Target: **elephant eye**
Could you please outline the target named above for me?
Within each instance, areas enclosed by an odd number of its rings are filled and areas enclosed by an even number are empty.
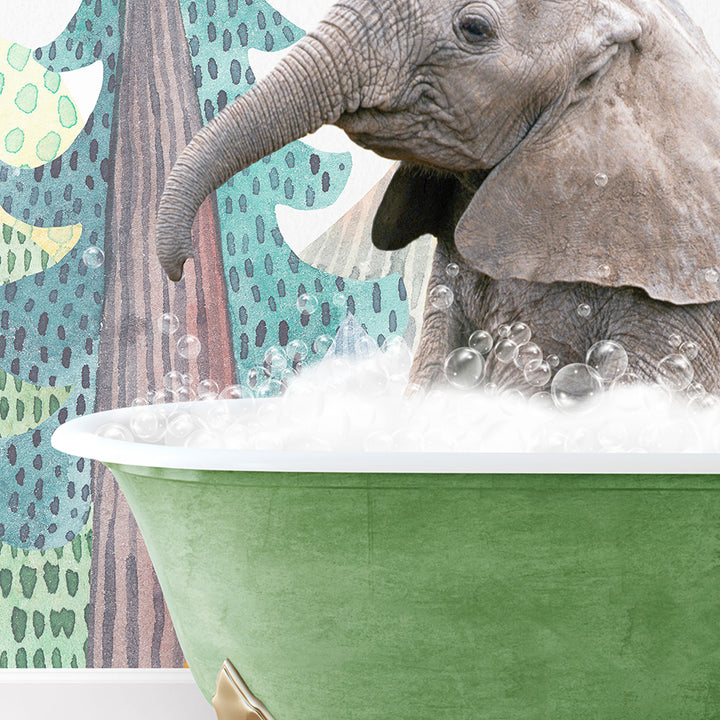
[[[489,22],[485,18],[472,16],[464,18],[460,21],[458,26],[462,39],[472,44],[481,43],[496,36]]]

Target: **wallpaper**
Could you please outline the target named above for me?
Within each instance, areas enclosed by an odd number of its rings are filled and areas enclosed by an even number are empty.
[[[226,384],[243,380],[271,347],[332,336],[350,311],[379,342],[404,333],[415,340],[432,243],[413,249],[409,270],[370,249],[367,224],[394,166],[327,132],[293,143],[223,185],[200,219],[201,258],[178,287],[169,286],[155,260],[151,241],[154,206],[171,163],[195,130],[256,83],[304,33],[302,12],[288,4],[294,21],[266,0],[184,0],[161,7],[139,0],[64,0],[43,17],[42,3],[35,3],[34,32],[10,12],[0,26],[0,292],[0,667],[178,666],[184,661],[137,528],[111,476],[101,468],[54,451],[48,440],[57,425],[95,410],[130,404],[134,397],[154,393],[168,369],[191,370],[182,358],[170,358],[154,325],[163,311],[177,313],[185,331],[200,336],[204,349],[192,369]],[[318,299],[317,308],[297,308],[297,298],[307,291]],[[327,245],[342,249],[342,262],[333,261]],[[313,23],[325,9],[317,2],[309,11]],[[127,179],[133,171],[146,191]],[[206,309],[213,285],[213,313]]]

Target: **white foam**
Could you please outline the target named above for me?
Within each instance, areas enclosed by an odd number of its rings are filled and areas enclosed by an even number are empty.
[[[241,404],[222,401],[191,404],[180,411],[170,404],[140,409],[162,415],[158,427],[168,428],[161,438],[135,436],[138,441],[207,449],[370,452],[504,452],[655,453],[717,452],[720,448],[720,408],[713,404],[701,410],[684,396],[672,396],[657,386],[623,387],[607,392],[571,413],[556,409],[547,393],[528,400],[518,392],[494,392],[482,389],[466,392],[442,389],[406,394],[409,355],[379,352],[363,361],[333,355],[293,379],[283,397]],[[148,417],[135,424],[147,431]]]

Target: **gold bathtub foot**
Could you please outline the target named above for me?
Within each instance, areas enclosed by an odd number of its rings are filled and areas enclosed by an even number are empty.
[[[218,720],[274,720],[262,703],[254,696],[230,661],[226,659],[218,676],[216,691],[213,697],[212,703],[215,709]]]

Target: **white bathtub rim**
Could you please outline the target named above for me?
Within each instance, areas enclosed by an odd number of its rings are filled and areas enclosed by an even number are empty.
[[[122,408],[84,416],[61,425],[52,435],[52,445],[59,451],[104,463],[157,468],[218,471],[414,474],[419,473],[450,474],[669,474],[685,475],[702,474],[720,475],[720,453],[535,453],[527,452],[505,453],[432,452],[422,453],[401,452],[245,451],[222,449],[199,449],[118,441],[98,436],[95,431],[104,424],[125,421],[135,408]],[[181,409],[198,403],[184,403],[159,407]],[[238,400],[229,402],[242,403],[247,401]]]

